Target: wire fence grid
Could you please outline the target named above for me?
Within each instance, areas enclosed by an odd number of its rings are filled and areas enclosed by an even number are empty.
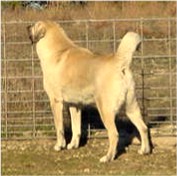
[[[131,30],[138,32],[143,39],[140,52],[136,52],[133,58],[132,68],[136,84],[136,91],[138,99],[145,121],[154,129],[156,134],[169,135],[176,135],[176,18],[138,18],[136,19],[114,19],[92,20],[57,21],[61,25],[72,40],[80,46],[88,48],[93,52],[105,54],[111,52],[115,52],[123,35],[126,31]],[[38,57],[35,48],[31,45],[27,35],[26,26],[35,22],[33,21],[2,21],[1,24],[1,125],[1,135],[2,139],[22,139],[45,138],[55,138],[55,130],[51,111],[48,98],[43,89],[42,74]],[[95,125],[97,122],[95,113],[92,113],[88,110],[85,115],[90,119],[87,127],[89,138],[101,129]],[[69,121],[68,116],[64,121]]]

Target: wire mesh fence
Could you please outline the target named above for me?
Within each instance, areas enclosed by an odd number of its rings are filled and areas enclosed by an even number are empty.
[[[176,134],[176,18],[139,18],[137,19],[119,19],[87,20],[63,21],[58,21],[72,40],[79,45],[88,48],[94,52],[103,54],[115,52],[123,35],[126,31],[131,30],[138,32],[143,39],[140,52],[136,52],[133,60],[132,67],[136,84],[136,91],[138,99],[145,121],[154,129],[157,134],[162,132],[158,129],[163,129],[163,135],[172,135]],[[43,138],[55,138],[55,132],[53,120],[48,98],[43,89],[42,74],[38,57],[34,47],[29,42],[26,30],[26,26],[35,21],[2,21],[1,24],[1,125],[1,133],[2,139],[20,139]],[[87,125],[88,134],[91,135],[100,129],[95,124],[98,122],[95,113],[89,109],[85,114],[89,119]],[[69,123],[69,116],[64,120]],[[64,116],[68,116],[67,111]]]

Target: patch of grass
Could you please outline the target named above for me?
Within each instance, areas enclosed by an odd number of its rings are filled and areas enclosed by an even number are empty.
[[[81,175],[169,175],[174,175],[176,172],[176,157],[175,148],[172,149],[156,148],[153,154],[145,156],[138,155],[137,150],[141,146],[131,145],[126,153],[121,154],[115,161],[108,163],[104,164],[99,162],[99,158],[103,156],[106,152],[108,146],[107,140],[99,139],[95,139],[93,140],[89,140],[86,145],[78,149],[74,150],[63,150],[59,152],[53,151],[54,141],[49,140],[41,141],[43,140],[35,141],[27,141],[19,142],[15,141],[11,142],[3,142],[3,146],[7,144],[6,149],[2,146],[2,174],[5,175],[67,175],[74,175],[72,174]]]
[[[167,2],[169,1],[161,2],[154,1],[148,2],[141,2],[137,1],[133,2],[124,1],[118,2],[104,2],[88,2],[82,5],[70,2],[52,2],[48,8],[42,11],[37,11],[29,9],[21,8],[14,8],[13,12],[11,8],[7,8],[3,9],[2,18],[6,20],[40,20],[44,19],[57,20],[64,20],[87,19],[102,19],[113,18],[111,19],[118,18],[128,18],[151,17],[167,17],[171,16],[176,17],[176,2]],[[9,2],[3,2],[5,4]]]

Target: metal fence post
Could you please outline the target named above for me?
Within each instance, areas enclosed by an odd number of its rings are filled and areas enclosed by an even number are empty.
[[[3,40],[4,45],[3,49],[4,55],[3,54],[4,64],[4,68],[5,66],[4,71],[4,103],[5,113],[4,111],[5,115],[5,139],[9,138],[8,137],[8,107],[7,103],[8,95],[7,80],[7,65],[6,50],[6,24],[4,20],[3,21],[3,35],[4,33]]]
[[[169,17],[168,22],[168,47],[169,63],[169,88],[170,104],[170,119],[172,127],[173,127],[173,99],[172,84],[172,66],[171,51],[171,21]]]
[[[147,115],[145,109],[145,93],[144,89],[145,87],[145,83],[144,76],[145,78],[144,69],[144,37],[143,28],[144,20],[142,17],[140,20],[140,33],[142,38],[141,49],[141,71],[142,87],[142,113],[144,121],[146,119],[145,116]]]
[[[31,57],[32,71],[32,81],[31,79],[32,83],[32,112],[33,126],[32,135],[35,139],[36,133],[36,124],[35,109],[35,78],[34,63],[34,48],[32,44],[31,49]]]
[[[85,25],[86,31],[85,29],[86,35],[85,34],[86,40],[86,47],[88,50],[89,46],[89,36],[88,32],[89,34],[88,30],[89,26],[88,25],[88,20],[87,22],[86,20]]]
[[[114,20],[112,24],[113,32],[113,39],[114,43],[113,44],[113,49],[115,50],[113,50],[115,54],[116,50],[116,31],[115,26],[115,22]]]

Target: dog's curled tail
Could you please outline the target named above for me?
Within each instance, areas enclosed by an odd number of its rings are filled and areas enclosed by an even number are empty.
[[[133,54],[140,44],[141,40],[140,35],[134,32],[130,32],[126,33],[122,40],[121,41],[121,42],[117,50],[116,55],[116,59],[118,59],[119,66],[125,68],[129,67],[131,63]]]

